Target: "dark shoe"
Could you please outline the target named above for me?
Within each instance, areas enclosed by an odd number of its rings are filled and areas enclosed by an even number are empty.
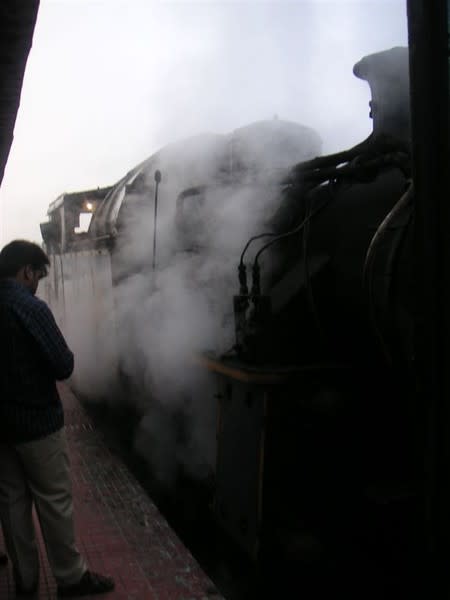
[[[101,575],[88,570],[84,574],[79,582],[75,584],[67,586],[58,586],[57,593],[58,591],[58,597],[73,597],[107,593],[113,590],[115,586],[114,581],[110,578]]]
[[[13,576],[15,584],[16,596],[20,598],[29,598],[34,597],[37,593],[39,585],[39,577],[34,584],[28,587],[24,586],[22,582],[21,578],[15,568],[13,568]]]
[[[6,554],[2,552],[0,552],[0,565],[6,565],[8,562],[8,558]]]
[[[15,568],[13,568],[13,574],[14,582],[16,586],[16,596],[19,598],[34,598],[39,588],[39,573],[37,574],[35,582],[31,585],[27,587],[22,583],[22,579],[19,574]]]
[[[32,586],[28,588],[24,587],[16,581],[16,597],[19,598],[31,598],[36,597],[38,590],[38,583],[36,583]]]

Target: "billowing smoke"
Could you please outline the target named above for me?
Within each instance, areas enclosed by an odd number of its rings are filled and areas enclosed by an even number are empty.
[[[106,231],[114,232],[116,241],[112,252],[87,250],[65,254],[61,260],[54,258],[54,271],[64,283],[64,312],[60,317],[77,357],[74,385],[86,396],[127,403],[140,415],[140,424],[136,433],[135,447],[150,463],[156,477],[167,484],[173,481],[180,466],[191,476],[204,477],[213,466],[215,447],[215,377],[198,363],[197,357],[208,350],[218,355],[232,348],[234,337],[232,298],[238,291],[237,267],[242,249],[249,237],[265,230],[280,201],[280,180],[289,166],[320,153],[320,139],[312,129],[274,119],[237,130],[231,135],[203,135],[168,146],[134,170],[115,187],[97,211],[91,229],[97,238]],[[155,257],[153,247],[156,169],[163,174],[158,190],[158,210]]]

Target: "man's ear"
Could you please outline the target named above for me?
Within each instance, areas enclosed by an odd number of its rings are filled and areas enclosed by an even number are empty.
[[[25,281],[28,281],[34,278],[34,272],[32,267],[30,266],[32,265],[27,265],[23,267],[23,276]]]

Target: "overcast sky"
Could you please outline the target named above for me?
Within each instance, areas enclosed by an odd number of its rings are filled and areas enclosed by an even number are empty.
[[[0,245],[20,236],[40,242],[39,223],[45,219],[48,204],[62,193],[113,184],[131,168],[168,142],[206,131],[224,133],[257,120],[277,117],[314,127],[323,139],[323,152],[337,151],[360,141],[372,130],[368,115],[369,87],[352,75],[353,64],[367,54],[407,43],[406,0],[362,0],[230,1],[76,0],[41,0],[33,44],[28,60],[13,143],[0,192]]]

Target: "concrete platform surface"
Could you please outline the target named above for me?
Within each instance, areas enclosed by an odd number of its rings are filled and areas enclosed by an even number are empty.
[[[157,508],[119,458],[110,452],[90,419],[74,395],[66,385],[60,385],[60,391],[65,409],[67,434],[71,457],[77,542],[91,569],[115,577],[116,589],[108,594],[84,598],[104,598],[118,600],[219,600],[223,598],[187,549],[172,530]],[[39,525],[35,516],[41,562],[41,574],[39,594],[35,597],[41,600],[52,600],[56,598],[56,584],[49,569]],[[16,598],[11,565],[0,567],[0,600]],[[5,548],[0,532],[0,550]]]

